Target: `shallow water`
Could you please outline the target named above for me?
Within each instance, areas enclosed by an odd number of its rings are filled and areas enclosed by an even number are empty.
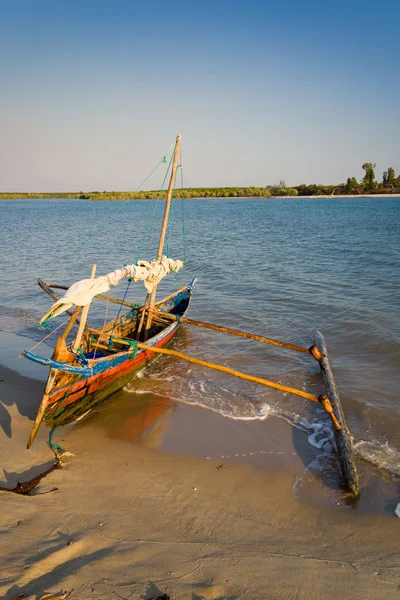
[[[160,284],[159,298],[185,284],[194,274],[199,278],[190,311],[190,317],[310,346],[315,328],[324,332],[337,382],[358,455],[389,473],[400,476],[400,436],[398,428],[400,413],[400,326],[398,315],[400,304],[400,198],[304,199],[199,200],[185,202],[184,244],[180,202],[173,208],[169,254],[175,258],[186,258],[185,267],[177,277],[171,276]],[[38,318],[48,310],[50,300],[34,283],[37,278],[68,285],[89,275],[94,261],[99,275],[136,260],[147,225],[155,207],[155,201],[99,202],[75,200],[1,201],[2,295],[0,302],[0,329],[27,338],[26,349],[49,333],[37,325]],[[236,419],[262,419],[268,414],[276,414],[310,433],[310,442],[318,445],[329,435],[325,414],[315,404],[163,356],[143,373],[139,387],[168,398],[199,405]],[[317,364],[309,357],[246,340],[186,326],[175,341],[175,349],[255,375],[320,394],[321,386]],[[154,259],[163,207],[160,203],[140,257]],[[133,303],[144,300],[144,287],[139,283],[131,286],[126,297]],[[97,303],[90,320],[95,325],[104,321],[104,305]],[[122,283],[111,293],[122,298],[127,284]]]

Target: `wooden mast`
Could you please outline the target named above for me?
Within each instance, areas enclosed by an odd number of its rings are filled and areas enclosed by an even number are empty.
[[[169,213],[174,186],[177,168],[178,159],[181,141],[181,135],[178,133],[176,140],[173,161],[171,175],[168,188],[163,220],[160,237],[157,255],[158,260],[161,262],[163,254],[164,244],[168,222]],[[148,311],[148,316],[146,326],[146,331],[150,330],[153,315],[156,295],[157,290],[157,286],[155,286],[150,296],[150,299]]]

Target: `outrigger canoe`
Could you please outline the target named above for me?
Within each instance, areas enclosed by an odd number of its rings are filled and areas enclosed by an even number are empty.
[[[183,262],[163,255],[164,245],[171,199],[175,183],[180,142],[179,134],[175,143],[174,153],[167,170],[172,166],[157,254],[156,259],[150,263],[142,260],[95,279],[96,265],[93,265],[91,278],[79,281],[69,288],[37,281],[40,287],[56,301],[41,320],[42,324],[52,317],[66,311],[72,316],[58,340],[52,358],[43,358],[29,351],[23,352],[26,358],[50,368],[45,390],[28,442],[30,448],[42,420],[51,428],[76,420],[129,382],[151,360],[159,353],[173,356],[177,358],[307,399],[321,405],[329,416],[333,426],[338,458],[346,488],[355,497],[359,492],[358,476],[354,459],[351,436],[346,423],[343,409],[333,376],[325,341],[321,333],[317,332],[314,344],[308,348],[254,334],[189,319],[185,315],[190,303],[195,278],[188,285],[160,301],[155,301],[158,282],[170,272],[176,272],[183,266]],[[244,373],[166,348],[182,323],[250,339],[307,354],[319,363],[325,384],[326,394],[315,394]],[[125,277],[132,281],[143,280],[148,293],[142,306],[131,305],[127,302],[101,294]],[[96,329],[85,323],[92,300],[96,297],[130,308],[127,312]],[[80,323],[74,342],[66,343],[74,325]],[[63,298],[58,298],[52,288],[68,290]]]
[[[50,368],[44,396],[40,405],[28,444],[29,448],[42,421],[51,428],[69,423],[76,420],[124,386],[157,355],[149,350],[137,347],[137,340],[143,308],[139,307],[129,310],[119,318],[117,324],[112,320],[100,334],[89,327],[80,344],[84,349],[79,357],[81,365],[76,364],[76,355],[71,355],[73,363],[52,358],[43,358],[31,352],[24,352],[25,358]],[[156,304],[157,316],[153,318],[149,337],[146,341],[147,346],[162,348],[167,346],[179,329],[181,317],[185,315],[190,304],[195,278],[189,285]],[[177,320],[164,320],[161,313],[175,317]],[[110,333],[114,328],[114,335],[110,337]],[[107,340],[106,346],[102,341]]]

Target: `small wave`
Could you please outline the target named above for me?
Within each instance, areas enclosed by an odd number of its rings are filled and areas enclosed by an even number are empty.
[[[38,333],[42,331],[38,323],[41,314],[34,310],[28,310],[16,307],[17,308],[8,307],[0,304],[0,330],[10,333],[21,333],[28,330],[36,331]]]
[[[386,471],[396,476],[400,476],[400,454],[397,450],[393,448],[387,443],[381,443],[377,441],[367,441],[361,440],[353,444],[355,453],[358,456],[377,467]]]
[[[328,442],[333,442],[333,431],[326,425],[318,423],[313,423],[309,425],[313,429],[313,433],[308,436],[308,441],[310,445],[317,449],[322,449]]]
[[[190,367],[180,373],[165,366],[162,373],[147,370],[140,373],[141,381],[141,389],[135,389],[135,383],[128,384],[127,391],[143,394],[150,392],[158,395],[167,396],[173,401],[210,410],[226,418],[242,421],[265,420],[271,415],[284,420],[290,425],[302,431],[307,435],[308,443],[313,447],[321,451],[320,460],[313,464],[313,468],[318,471],[326,469],[329,461],[335,453],[334,435],[329,421],[311,420],[303,415],[283,409],[278,402],[266,401],[269,392],[262,391],[251,396],[245,394],[241,389],[233,390],[222,386],[216,381],[205,379],[192,379]],[[377,441],[372,442],[361,440],[353,442],[355,455],[378,468],[386,471],[395,476],[400,476],[400,453],[387,444],[383,444]],[[150,385],[143,389],[143,384],[147,380]],[[324,413],[319,418],[326,419]]]
[[[245,414],[236,410],[235,407],[231,407],[229,411],[223,408],[205,403],[199,402],[198,401],[194,402],[183,398],[173,398],[173,400],[181,403],[206,409],[221,415],[222,416],[234,420],[248,421],[257,420],[265,420],[271,413],[271,407],[266,403],[258,407],[252,406],[252,414]]]

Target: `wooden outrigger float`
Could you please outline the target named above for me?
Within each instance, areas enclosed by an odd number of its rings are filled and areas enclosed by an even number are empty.
[[[52,428],[75,421],[109,396],[126,385],[151,360],[159,354],[165,354],[246,380],[307,399],[321,404],[329,416],[333,427],[340,467],[346,487],[352,495],[358,496],[359,488],[350,435],[332,373],[324,337],[317,331],[314,345],[308,348],[258,335],[190,319],[185,316],[190,304],[195,278],[187,285],[156,303],[157,284],[163,275],[155,277],[154,272],[177,270],[184,264],[162,256],[172,194],[176,176],[180,139],[179,134],[176,142],[156,261],[145,264],[150,273],[147,279],[138,273],[139,266],[131,265],[102,277],[95,279],[96,265],[92,267],[91,280],[84,280],[70,287],[38,281],[39,286],[56,301],[40,322],[65,311],[70,315],[70,319],[59,339],[51,358],[44,358],[27,351],[23,353],[26,358],[50,368],[43,397],[26,447],[31,446],[42,420]],[[166,348],[182,324],[200,327],[269,344],[309,355],[320,364],[327,393],[319,396],[206,361]],[[144,304],[140,306],[102,294],[109,289],[109,283],[115,285],[122,277],[131,277],[151,282]],[[91,301],[95,297],[127,307],[128,311],[96,330],[86,322]],[[67,337],[77,323],[78,329],[74,342],[67,344]],[[68,290],[63,299],[59,299],[53,289]],[[69,310],[75,304],[75,310]]]
[[[339,462],[344,481],[350,492],[356,497],[359,493],[359,487],[358,476],[353,454],[353,448],[350,433],[347,426],[341,401],[336,386],[328,355],[325,339],[318,330],[315,335],[315,344],[321,354],[320,363],[327,394],[337,420],[341,425],[340,429],[334,427],[334,434]]]

